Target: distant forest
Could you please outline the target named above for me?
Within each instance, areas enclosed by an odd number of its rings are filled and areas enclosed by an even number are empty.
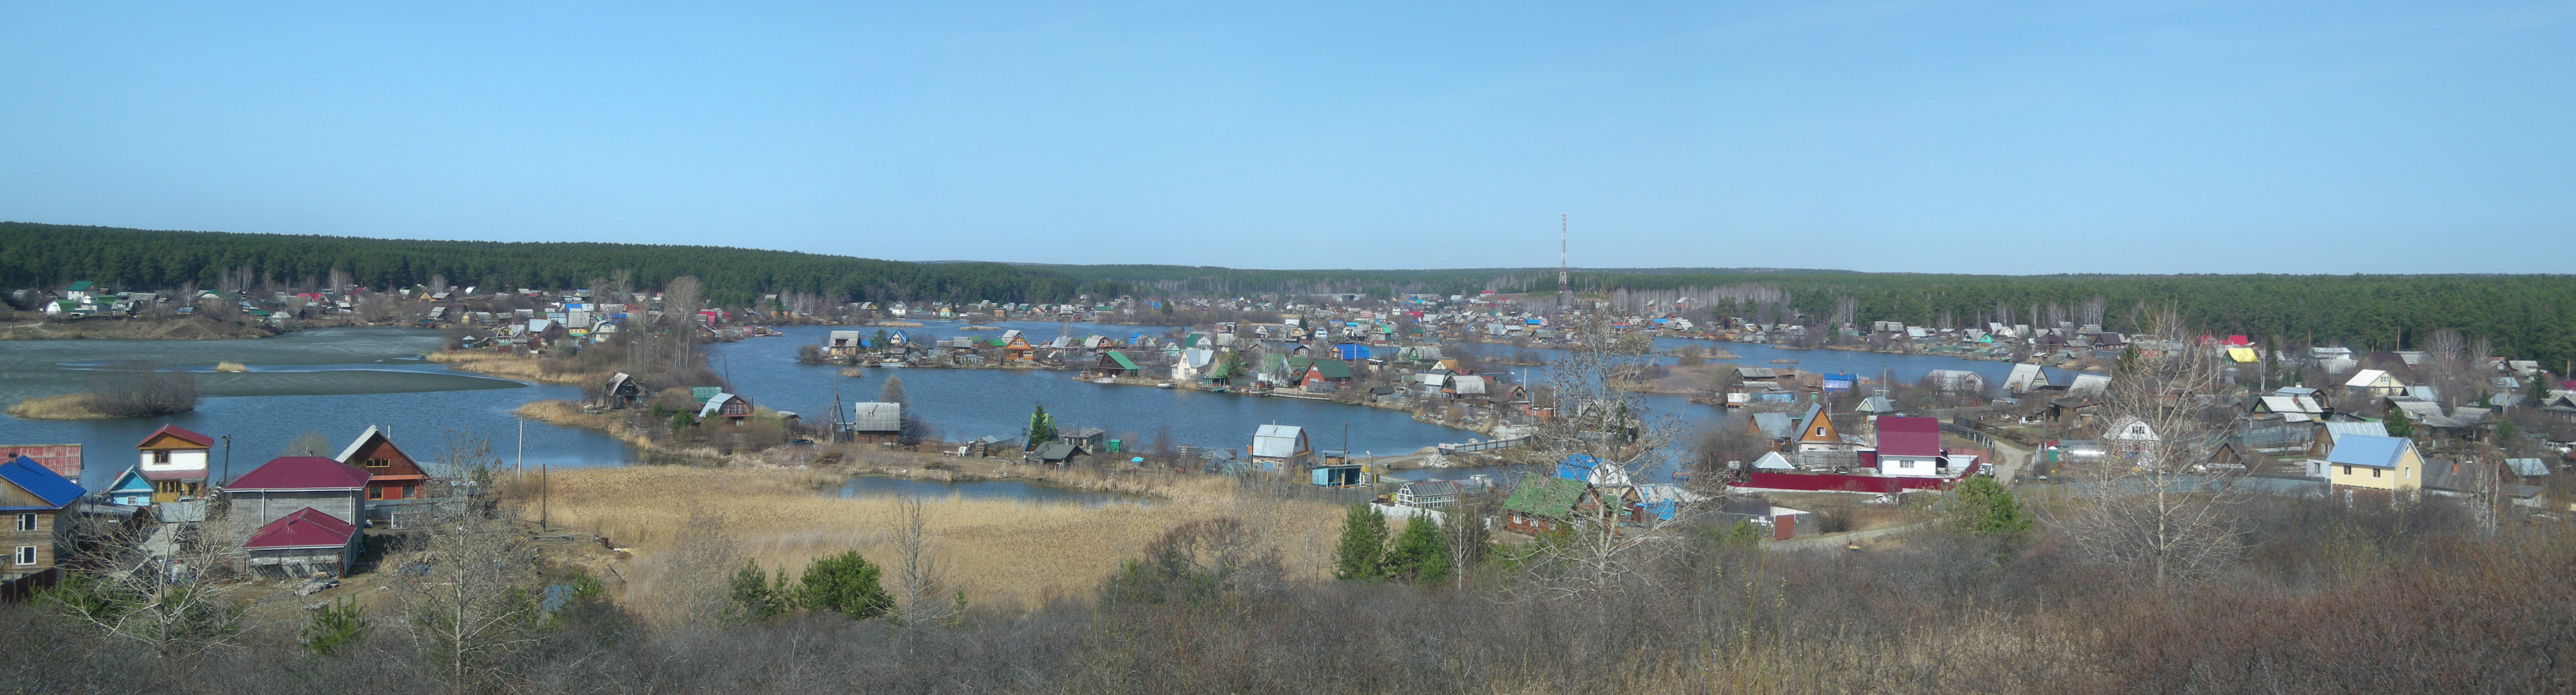
[[[808,293],[857,301],[932,300],[1059,302],[1084,294],[1125,294],[1129,288],[1115,283],[1085,283],[1047,271],[995,263],[926,264],[792,252],[722,247],[571,242],[425,241],[326,236],[142,230],[104,227],[0,222],[0,283],[10,287],[56,287],[75,280],[109,281],[124,286],[164,288],[190,283],[209,289],[218,287],[228,274],[245,275],[260,283],[317,286],[335,270],[347,272],[356,284],[372,287],[406,287],[444,277],[451,285],[490,288],[582,288],[621,269],[632,272],[635,286],[654,289],[679,276],[696,275],[704,284],[710,301],[743,306],[762,294]]]
[[[1166,265],[1015,265],[999,263],[919,263],[724,247],[594,243],[389,240],[347,237],[164,231],[0,222],[0,285],[47,288],[82,279],[152,287],[217,287],[227,274],[286,284],[316,284],[336,268],[366,287],[410,286],[442,276],[457,286],[577,288],[624,268],[638,287],[651,288],[685,274],[698,276],[716,303],[744,305],[761,294],[803,293],[852,301],[927,300],[1061,302],[1083,295],[1252,296],[1269,293],[1361,293],[1384,298],[1406,293],[1548,292],[1555,289],[1555,269],[1276,270]],[[1571,284],[1580,292],[1628,306],[1687,297],[1713,314],[1779,322],[1900,321],[1915,325],[1967,327],[1986,323],[2097,322],[2112,331],[2132,330],[2141,311],[2173,307],[2195,325],[2279,345],[2343,345],[2366,350],[2415,349],[2443,327],[2492,343],[2495,353],[2563,369],[2576,361],[2576,275],[1958,275],[1783,269],[1659,268],[1576,271]]]

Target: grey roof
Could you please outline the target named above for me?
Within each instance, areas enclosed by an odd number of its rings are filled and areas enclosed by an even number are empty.
[[[891,432],[900,430],[901,414],[901,404],[882,402],[864,402],[854,404],[850,429],[854,431],[869,432]]]
[[[1460,494],[1461,490],[1458,484],[1452,481],[1428,481],[1407,483],[1399,487],[1399,492],[1415,497],[1454,496]]]
[[[2330,441],[2338,441],[2347,436],[2366,436],[2387,437],[2388,433],[2383,422],[2326,422],[2325,429]]]
[[[1885,413],[1894,412],[1898,409],[1890,400],[1882,396],[1871,396],[1856,407],[1856,411],[1872,413]]]
[[[1757,413],[1752,416],[1753,425],[1765,436],[1777,439],[1784,439],[1794,436],[1797,427],[1788,413],[1771,412],[1769,413]]]
[[[1041,460],[1062,460],[1070,457],[1075,451],[1074,444],[1059,441],[1045,443],[1038,448],[1036,453]]]
[[[1297,453],[1297,446],[1302,436],[1302,429],[1296,426],[1274,425],[1262,425],[1257,428],[1254,438],[1251,455],[1259,457],[1286,458],[1293,456]]]
[[[2551,472],[2545,463],[2539,458],[2505,458],[2505,464],[2518,475],[2528,477],[2549,475]]]
[[[1107,432],[1105,429],[1097,427],[1083,427],[1067,433],[1064,436],[1068,438],[1085,438],[1103,435]]]

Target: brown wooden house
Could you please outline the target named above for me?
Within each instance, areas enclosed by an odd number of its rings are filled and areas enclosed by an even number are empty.
[[[362,469],[369,475],[364,498],[368,501],[421,499],[428,476],[413,459],[403,452],[379,428],[371,426],[334,458],[339,462]]]

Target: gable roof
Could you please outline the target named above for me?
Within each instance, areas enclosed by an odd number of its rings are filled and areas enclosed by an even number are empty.
[[[2324,425],[2327,438],[2331,441],[2338,441],[2347,436],[2366,436],[2387,437],[2388,433],[2383,422],[2326,422]]]
[[[899,431],[901,424],[901,404],[888,402],[863,402],[853,404],[853,416],[850,429],[863,432],[886,432]]]
[[[2350,387],[2367,387],[2374,386],[2379,380],[2389,377],[2389,373],[2385,370],[2373,369],[2364,369],[2356,372],[2344,385]],[[2392,384],[2396,383],[2393,379],[2389,379]]]
[[[1786,439],[1796,435],[1795,424],[1787,413],[1770,412],[1754,414],[1751,419],[1753,427],[1765,437],[1776,439]]]
[[[373,438],[385,438],[387,446],[393,446],[389,438],[382,434],[378,427],[371,425],[337,455],[334,459],[342,463],[349,463],[352,457],[358,453]]]
[[[196,445],[200,448],[211,448],[214,441],[211,437],[182,428],[175,425],[165,424],[148,435],[136,445],[138,449],[149,446],[157,439],[164,436],[172,437]]]
[[[2341,465],[2361,465],[2384,468],[2394,467],[2400,455],[2411,447],[2411,439],[2383,436],[2351,435],[2342,438],[2328,456],[2327,463]]]
[[[1890,455],[1903,456],[1939,456],[1941,452],[1938,419],[1929,417],[1882,416],[1877,420],[1878,438],[1877,452],[1882,456]]]
[[[1801,423],[1797,441],[1803,443],[1810,442],[1841,443],[1838,430],[1832,422],[1829,415],[1825,413],[1822,404],[1812,404],[1805,418]]]
[[[1261,457],[1284,458],[1294,456],[1297,452],[1297,446],[1302,438],[1302,428],[1296,426],[1276,425],[1260,425],[1255,433],[1251,455]]]
[[[279,457],[237,478],[224,487],[230,491],[356,490],[364,488],[370,477],[365,470],[330,459],[319,457]]]
[[[22,455],[0,466],[0,481],[5,481],[46,503],[45,507],[9,507],[5,509],[56,509],[66,506],[86,494],[86,489]]]
[[[1138,370],[1141,368],[1135,362],[1124,353],[1119,351],[1112,350],[1102,353],[1117,364],[1121,370]]]
[[[1586,482],[1550,476],[1529,475],[1523,478],[1521,483],[1503,503],[1504,510],[1552,518],[1563,518],[1569,515],[1587,487]]]
[[[356,532],[355,526],[307,506],[274,520],[255,531],[244,544],[244,548],[259,549],[325,548],[346,546]]]

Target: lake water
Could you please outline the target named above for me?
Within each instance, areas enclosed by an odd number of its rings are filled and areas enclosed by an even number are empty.
[[[451,433],[487,439],[503,461],[562,466],[619,465],[640,460],[633,447],[595,432],[526,422],[524,440],[512,411],[531,400],[579,398],[578,389],[452,371],[417,359],[440,342],[435,331],[395,328],[331,328],[254,340],[184,341],[118,340],[0,341],[0,402],[80,391],[86,375],[103,363],[136,359],[201,376],[207,397],[195,412],[160,418],[77,421],[0,420],[0,444],[83,443],[88,450],[83,485],[101,488],[129,464],[133,444],[165,422],[214,436],[231,435],[229,473],[239,474],[277,455],[302,433],[321,433],[335,451],[369,425],[385,427],[417,457],[439,458]],[[760,405],[802,413],[818,423],[838,391],[842,403],[874,400],[887,377],[901,376],[914,407],[949,439],[1019,435],[1034,404],[1044,404],[1063,430],[1089,425],[1147,440],[1166,426],[1178,444],[1242,446],[1258,424],[1305,425],[1320,448],[1347,447],[1356,453],[1394,454],[1478,436],[1470,432],[1414,421],[1401,412],[1303,400],[1097,384],[1070,379],[1071,372],[1029,370],[868,368],[860,378],[840,378],[836,367],[796,364],[797,345],[819,341],[831,327],[785,327],[789,335],[707,346],[710,362]],[[1780,350],[1763,345],[1722,343],[1746,364],[1767,365],[1768,359],[1800,359],[1800,369],[1875,375],[1883,365],[1909,380],[1931,369],[1969,369],[1998,382],[2010,365],[1935,356]],[[1674,396],[1649,396],[1649,406],[1689,422],[1718,417],[1721,411]],[[1162,335],[1168,328],[1074,323],[1073,335]],[[965,324],[944,322],[910,330],[915,335],[996,337],[1000,331],[959,331]],[[1001,322],[1040,341],[1055,337],[1060,325],[1051,322]],[[212,373],[222,360],[249,364],[247,373]],[[1660,347],[1706,343],[1668,339]]]

